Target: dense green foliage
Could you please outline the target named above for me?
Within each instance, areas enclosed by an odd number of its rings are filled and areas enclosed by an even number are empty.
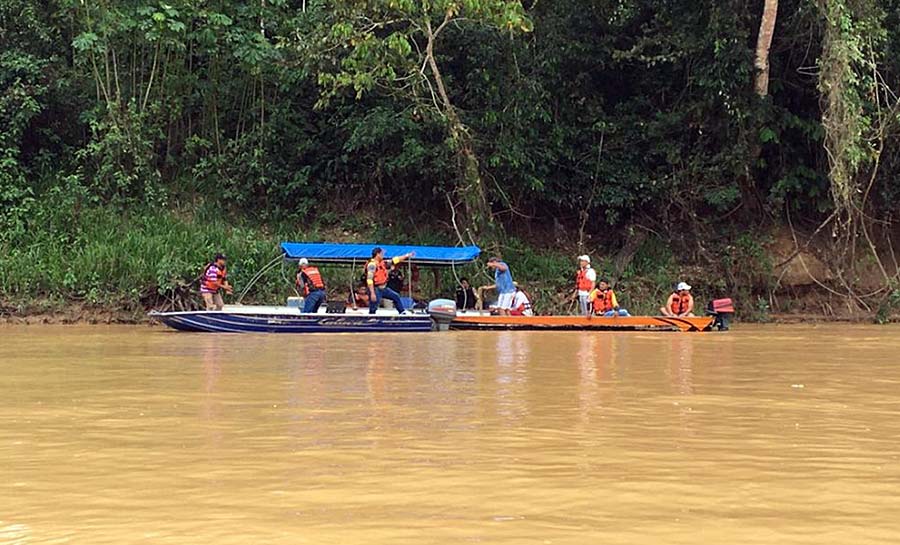
[[[190,278],[213,250],[228,247],[249,267],[269,261],[277,235],[312,238],[318,229],[340,227],[365,240],[387,232],[421,235],[451,243],[470,238],[515,250],[518,239],[576,247],[603,254],[628,253],[627,263],[609,265],[610,273],[655,275],[659,264],[723,263],[739,252],[745,232],[792,219],[813,228],[835,212],[883,228],[900,209],[897,91],[900,87],[900,2],[893,0],[781,0],[772,48],[769,96],[754,94],[754,50],[763,0],[555,0],[546,2],[509,0],[263,0],[251,3],[222,0],[0,1],[0,295],[66,293],[82,297],[118,293],[135,303],[146,289],[166,290]],[[752,281],[729,261],[728,289]],[[636,231],[645,234],[638,249],[628,247]],[[651,253],[663,257],[641,265]]]

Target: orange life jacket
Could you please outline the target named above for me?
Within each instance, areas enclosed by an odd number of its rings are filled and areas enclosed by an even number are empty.
[[[680,294],[675,293],[672,303],[672,312],[677,315],[683,314],[687,312],[689,308],[690,304],[692,300],[692,295],[688,294],[682,297]]]
[[[589,266],[588,268],[584,269],[579,268],[579,269],[576,275],[576,289],[580,291],[584,291],[589,292],[594,288],[592,281],[587,278],[587,271],[591,270]]]
[[[599,292],[597,297],[592,301],[593,309],[596,314],[602,314],[614,309],[613,302],[613,292],[610,288],[604,291],[596,290]]]
[[[314,290],[320,290],[325,289],[325,285],[320,273],[316,267],[308,266],[300,269],[297,280],[298,286],[301,282],[301,274],[305,274],[308,278]],[[309,295],[311,290],[309,284],[305,283],[303,285],[304,291],[304,295]]]
[[[384,260],[378,261],[372,259],[366,263],[365,269],[366,271],[366,277],[368,280],[368,271],[371,264],[375,264],[375,270],[373,276],[373,284],[376,286],[382,286],[386,284],[388,279],[388,271]]]
[[[220,290],[227,275],[227,271],[226,267],[219,267],[214,263],[210,263],[204,270],[201,281],[201,291],[207,293],[216,293]]]

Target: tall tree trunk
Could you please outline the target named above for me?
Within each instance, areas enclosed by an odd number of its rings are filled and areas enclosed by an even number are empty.
[[[754,171],[755,166],[758,162],[762,151],[759,134],[763,126],[759,116],[754,116],[749,123],[747,134],[749,149],[746,163],[743,175],[738,180],[741,193],[742,215],[746,221],[758,221],[764,208],[763,203],[758,191]],[[777,18],[778,0],[764,0],[763,12],[761,17],[756,49],[754,65],[755,70],[754,81],[754,90],[756,95],[761,98],[767,97],[769,92],[770,71],[769,54],[774,34],[774,30]],[[765,106],[760,104],[760,109]]]
[[[481,176],[479,161],[475,152],[473,139],[470,132],[460,118],[448,95],[442,76],[434,56],[434,42],[441,29],[448,23],[446,19],[444,24],[433,32],[430,21],[426,21],[427,42],[425,54],[426,60],[440,98],[442,113],[446,121],[449,134],[455,148],[460,167],[459,181],[456,186],[456,192],[463,204],[467,229],[473,238],[479,237],[489,244],[495,242],[496,234],[494,220],[484,182]]]
[[[755,90],[758,96],[763,97],[768,95],[770,71],[769,58],[769,53],[773,37],[777,17],[778,5],[778,0],[765,0],[763,13],[761,18],[756,50],[755,63],[756,74],[755,75]]]

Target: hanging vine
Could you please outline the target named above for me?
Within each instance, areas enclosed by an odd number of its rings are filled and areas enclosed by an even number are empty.
[[[868,306],[854,288],[858,249],[865,244],[884,277],[886,285],[876,293],[887,291],[896,281],[896,271],[892,276],[881,261],[871,233],[872,218],[866,213],[867,199],[878,174],[880,156],[889,127],[896,123],[897,100],[879,74],[879,63],[886,34],[882,24],[883,13],[873,0],[817,0],[824,22],[822,52],[819,62],[819,84],[822,106],[822,124],[825,132],[824,145],[828,156],[830,189],[834,208],[832,216],[835,258],[833,262],[834,271],[849,295],[864,307]]]
[[[829,160],[829,174],[832,197],[838,216],[847,228],[853,222],[858,203],[859,188],[857,175],[862,165],[870,160],[871,153],[864,132],[869,123],[863,104],[863,97],[867,83],[867,58],[864,38],[861,34],[862,25],[847,0],[820,0],[819,4],[825,20],[822,55],[819,61],[819,87],[822,94],[822,123],[825,130],[825,146]]]

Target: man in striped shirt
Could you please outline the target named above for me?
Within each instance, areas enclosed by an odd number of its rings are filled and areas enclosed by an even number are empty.
[[[223,309],[224,303],[221,292],[232,293],[232,286],[227,282],[226,257],[221,253],[216,255],[214,261],[208,264],[201,277],[201,295],[204,301],[206,310],[210,311]]]

